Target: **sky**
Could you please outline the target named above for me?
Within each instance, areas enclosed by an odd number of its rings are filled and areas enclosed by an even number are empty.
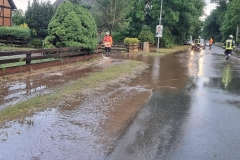
[[[26,9],[28,4],[28,0],[14,0],[15,4],[18,9],[22,9],[24,12]],[[210,0],[205,0],[207,4],[206,9],[205,7],[205,12],[208,16],[209,15],[213,8],[214,9],[216,6],[216,4],[210,3]],[[53,3],[57,0],[50,0],[51,3]],[[42,0],[43,2],[48,0]],[[32,0],[29,1],[32,2]],[[203,18],[204,20],[204,17]]]

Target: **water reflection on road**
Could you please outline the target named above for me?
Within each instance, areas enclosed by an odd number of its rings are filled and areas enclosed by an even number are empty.
[[[127,59],[141,61],[149,64],[149,68],[137,77],[125,83],[112,85],[103,90],[97,90],[86,96],[80,95],[56,108],[50,108],[31,117],[26,118],[25,122],[23,121],[9,123],[6,127],[1,129],[0,134],[0,159],[50,159],[85,159],[140,159],[177,159],[181,155],[181,159],[196,159],[201,148],[202,158],[209,159],[209,154],[204,154],[205,150],[213,149],[216,144],[211,138],[215,138],[211,130],[202,127],[213,121],[217,131],[217,122],[222,122],[221,118],[211,117],[208,112],[213,113],[217,107],[210,107],[217,105],[225,111],[230,112],[228,106],[234,105],[238,105],[237,94],[239,94],[239,76],[239,68],[231,63],[225,65],[221,60],[222,56],[205,51],[199,52],[190,51],[185,53],[178,53],[162,57],[157,57],[145,56],[138,54],[126,54],[112,55],[111,57],[115,59]],[[59,77],[52,78],[52,81],[59,80],[60,85],[66,83],[68,79],[72,79],[71,75],[79,75],[81,71],[74,69],[67,73],[56,74]],[[46,76],[43,81],[38,77],[40,84],[33,87],[40,88],[41,92],[48,91],[48,87],[47,82],[51,80]],[[14,90],[24,91],[26,81],[22,82],[20,81],[17,87],[12,86],[5,89],[10,93],[11,89]],[[233,126],[228,126],[229,132],[225,132],[224,135],[230,132],[234,133],[232,138],[226,138],[231,141],[236,138],[236,132],[233,128],[240,130],[239,127]],[[210,141],[210,148],[204,148],[204,142]],[[239,109],[235,108],[234,118],[239,113]],[[217,111],[217,113],[226,118],[227,114]],[[88,74],[92,72],[92,67],[90,70],[84,73]],[[221,127],[226,127],[228,123],[224,123]],[[223,99],[219,102],[218,95]],[[206,133],[211,136],[205,138]],[[29,80],[31,86],[33,81]],[[9,94],[5,94],[5,99]],[[222,147],[219,152],[224,150]],[[204,123],[201,120],[206,119]],[[193,145],[197,143],[202,145]],[[234,145],[238,150],[240,148]],[[222,102],[225,104],[221,107]],[[78,76],[72,76],[78,78]]]
[[[0,159],[10,158],[25,159],[37,158],[46,159],[51,156],[54,159],[79,159],[80,156],[83,159],[104,159],[107,154],[111,153],[116,144],[117,140],[121,137],[129,124],[145,103],[147,103],[153,92],[158,92],[164,90],[173,93],[177,93],[182,90],[189,79],[184,73],[188,73],[186,65],[181,65],[181,60],[178,56],[187,56],[181,54],[164,58],[138,55],[134,54],[113,55],[112,57],[118,59],[128,59],[142,61],[150,65],[149,68],[136,78],[124,84],[110,86],[104,90],[94,92],[86,97],[82,96],[76,97],[74,101],[70,101],[61,105],[57,108],[52,108],[21,121],[13,123],[9,123],[7,128],[1,130],[0,137],[0,151],[1,149]],[[4,100],[2,106],[17,98],[16,94],[25,96],[34,94],[45,92],[50,92],[52,88],[67,83],[69,79],[73,80],[79,78],[79,72],[89,74],[93,69],[91,68],[87,71],[83,72],[77,69],[66,72],[51,73],[51,75],[47,75],[40,77],[28,78],[8,86],[3,86],[4,89],[8,91],[3,94]],[[9,102],[5,99],[9,96]],[[155,106],[157,112],[159,107]],[[158,99],[162,99],[153,96]]]
[[[161,79],[168,76],[171,72],[175,74],[176,83],[171,83],[170,86],[175,88],[174,90],[161,88],[154,90],[153,94],[149,101],[137,116],[131,126],[127,130],[124,136],[120,139],[112,152],[108,157],[108,159],[120,160],[124,159],[133,160],[137,159],[142,160],[149,159],[154,160],[158,159],[177,160],[182,159],[186,160],[199,159],[239,159],[240,142],[239,138],[240,126],[238,125],[240,122],[240,103],[239,99],[240,91],[240,66],[233,61],[225,62],[225,57],[213,49],[213,51],[204,50],[198,53],[193,51],[188,54],[176,54],[161,58],[160,73],[160,77],[159,82],[165,82]],[[159,83],[156,87],[162,86],[163,83]],[[162,65],[165,61],[169,64]],[[176,67],[171,68],[175,63]]]

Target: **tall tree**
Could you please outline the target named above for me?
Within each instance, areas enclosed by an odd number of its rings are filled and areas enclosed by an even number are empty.
[[[82,47],[86,49],[91,49],[91,50],[95,49],[95,48],[97,44],[97,31],[95,22],[89,10],[88,10],[80,5],[74,4],[69,1],[65,1],[58,7],[56,12],[54,16],[51,20],[48,27],[49,36],[46,37],[43,43],[43,47],[45,48],[66,47]]]
[[[132,4],[133,0],[96,0],[94,10],[94,15],[98,28],[98,29],[100,32],[106,30],[110,31],[110,34],[112,34],[113,30],[116,29],[126,22],[126,17],[132,8]]]
[[[240,1],[238,0],[212,0],[213,3],[217,3],[218,4],[216,8],[210,15],[206,20],[204,27],[204,34],[207,35],[208,33],[212,33],[215,39],[215,41],[224,41],[230,34],[235,35],[236,31],[237,24],[240,22],[240,18],[239,14],[240,10],[239,9],[240,5]],[[213,28],[215,29],[215,32],[212,32]]]
[[[13,25],[20,25],[24,23],[25,19],[24,15],[23,10],[19,9],[20,10],[13,11],[12,20]]]
[[[224,17],[224,20],[220,29],[221,31],[222,36],[226,39],[229,35],[235,35],[236,31],[236,26],[240,24],[240,1],[238,0],[233,0],[227,4],[227,10]]]
[[[36,36],[40,38],[45,38],[48,34],[47,30],[48,24],[53,16],[55,11],[52,5],[49,0],[47,2],[43,2],[39,3],[39,0],[33,0],[32,4],[31,5],[29,0],[27,9],[25,13],[26,22],[31,30],[35,32],[33,33],[36,33]]]
[[[219,10],[216,9],[211,12],[211,14],[207,17],[206,18],[204,24],[204,28],[202,34],[203,38],[207,39],[214,38],[214,41],[216,41],[220,42],[222,39],[221,33],[220,29],[221,21],[219,21]]]
[[[205,3],[203,0],[177,0],[165,1],[163,0],[163,13],[161,22],[164,27],[163,32],[163,38],[161,38],[161,44],[170,44],[162,41],[169,39],[175,39],[171,43],[175,42],[176,43],[182,43],[184,38],[190,35],[199,36],[200,32],[202,28],[202,23],[199,18],[202,16]],[[160,0],[151,0],[143,1],[135,0],[134,6],[134,10],[130,13],[131,20],[129,30],[130,28],[130,34],[136,35],[139,31],[143,25],[147,25],[151,27],[151,29],[155,31],[156,25],[160,24],[159,23],[160,7]]]

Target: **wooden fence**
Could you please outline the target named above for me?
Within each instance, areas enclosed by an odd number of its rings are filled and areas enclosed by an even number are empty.
[[[0,51],[0,75],[13,73],[17,73],[17,71],[16,67],[20,67],[16,65],[13,65],[21,62],[21,71],[26,71],[39,68],[36,66],[42,67],[47,66],[52,66],[48,63],[56,64],[54,65],[59,65],[63,63],[71,63],[77,60],[82,61],[80,60],[89,59],[92,57],[97,57],[93,55],[97,55],[97,53],[99,57],[101,55],[98,53],[104,53],[104,46],[102,45],[98,45],[94,51],[92,53],[86,50],[85,50],[81,47],[68,47],[64,48],[44,49],[23,50],[21,51]],[[121,43],[117,43],[112,45],[112,53],[117,53],[138,51],[140,46],[139,44],[133,45],[128,45]],[[52,62],[45,62],[53,58]],[[6,69],[11,70],[7,72],[6,73]],[[44,62],[40,60],[42,60],[46,60]],[[39,60],[39,61],[36,62],[36,60]],[[33,61],[35,61],[34,63],[33,65]],[[39,65],[42,64],[41,66]]]
[[[14,63],[16,62],[25,61],[27,65],[28,64],[31,64],[31,61],[36,60],[46,59],[53,58],[59,58],[61,59],[67,57],[83,55],[88,54],[88,52],[84,50],[80,47],[71,47],[69,48],[63,48],[45,49],[28,50],[20,51],[4,51],[0,52],[0,57],[3,59],[0,59],[0,64]],[[7,57],[9,58],[2,58],[3,56]]]
[[[135,44],[129,44],[119,43],[115,43],[113,44],[112,45],[112,50],[110,50],[114,53],[128,52],[129,53],[138,51],[142,50],[142,46],[141,44],[143,43]],[[102,44],[103,49],[104,49],[104,45]]]
[[[0,38],[0,43],[9,44],[12,46],[14,45],[15,46],[27,46],[28,42],[29,44],[29,39],[24,39],[9,37],[5,38]]]

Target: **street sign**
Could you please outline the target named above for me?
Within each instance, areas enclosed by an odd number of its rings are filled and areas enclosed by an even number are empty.
[[[156,28],[156,37],[162,37],[163,27],[163,25],[157,25]]]

